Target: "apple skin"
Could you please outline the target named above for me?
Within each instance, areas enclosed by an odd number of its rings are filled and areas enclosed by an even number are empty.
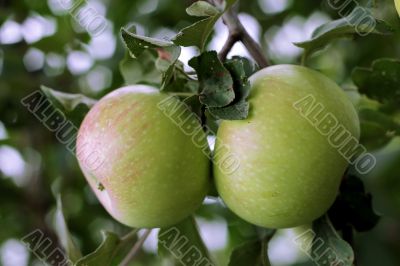
[[[400,17],[400,0],[394,0],[395,2],[395,6],[397,11]]]
[[[99,200],[108,212],[118,221],[129,226],[139,228],[148,228],[163,227],[175,224],[188,216],[200,206],[208,191],[210,183],[209,175],[210,163],[206,155],[191,141],[191,136],[187,135],[156,106],[168,96],[149,86],[136,85],[118,89],[103,97],[87,114],[79,130],[77,141],[77,155],[80,166],[88,182]],[[193,124],[201,128],[200,124],[186,107],[182,117],[191,117]]]
[[[250,111],[247,120],[222,121],[218,130],[215,151],[222,145],[227,146],[214,156],[217,162],[229,152],[237,158],[240,164],[236,171],[229,173],[223,172],[221,168],[214,167],[215,180],[217,189],[224,202],[232,211],[245,220],[256,225],[271,228],[288,228],[310,223],[325,213],[335,200],[342,176],[348,164],[335,148],[330,146],[326,136],[321,135],[312,124],[293,107],[294,103],[311,94],[348,129],[355,138],[359,139],[359,121],[355,109],[341,88],[328,78],[317,72],[300,66],[288,65],[277,65],[260,70],[250,78],[251,88],[249,97]]]

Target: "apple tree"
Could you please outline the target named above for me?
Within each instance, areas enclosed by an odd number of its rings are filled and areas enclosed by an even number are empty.
[[[54,1],[46,3],[4,1],[0,3],[12,16],[2,15],[0,34],[1,111],[0,121],[5,133],[0,138],[1,207],[0,224],[7,229],[0,233],[3,254],[11,254],[6,244],[13,243],[24,249],[27,259],[19,264],[5,255],[0,256],[3,265],[36,265],[41,262],[53,265],[195,265],[200,266],[223,265],[235,266],[250,265],[398,265],[400,244],[399,160],[400,156],[400,96],[399,1],[268,1],[211,0],[207,1]],[[24,172],[19,175],[10,170],[13,152],[19,155]]]

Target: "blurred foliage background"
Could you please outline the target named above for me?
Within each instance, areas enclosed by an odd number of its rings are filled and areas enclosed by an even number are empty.
[[[100,230],[109,230],[122,234],[130,230],[112,220],[99,204],[80,171],[75,157],[20,103],[21,99],[44,85],[64,92],[81,93],[97,99],[111,90],[125,84],[119,70],[119,64],[125,54],[125,49],[121,41],[119,31],[121,27],[131,24],[137,25],[138,33],[160,38],[168,38],[195,20],[184,12],[193,1],[184,0],[88,0],[83,3],[92,7],[99,15],[107,19],[107,29],[99,36],[91,37],[61,5],[59,0],[0,0],[0,264],[6,266],[41,265],[40,261],[20,243],[21,238],[36,229],[40,229],[56,243],[56,238],[53,228],[53,216],[56,206],[55,194],[62,193],[65,214],[71,232],[85,255],[94,250],[101,241]],[[291,43],[307,40],[317,26],[341,16],[324,1],[316,0],[249,0],[240,2],[240,18],[252,36],[262,44],[265,52],[274,64],[283,63],[299,63],[302,50]],[[400,265],[400,140],[393,136],[387,146],[372,147],[379,160],[376,169],[363,179],[367,189],[372,193],[375,210],[383,216],[378,225],[371,231],[355,235],[355,251],[360,265],[373,266],[377,265],[392,266]],[[361,38],[336,40],[324,50],[317,53],[308,60],[308,66],[321,71],[349,90],[355,104],[360,103],[360,95],[352,89],[351,73],[356,66],[369,67],[375,59],[384,58],[400,59],[400,36],[397,30],[392,36],[373,35]],[[224,249],[229,238],[222,209],[211,202],[199,211],[198,219],[205,242],[221,262],[226,261]],[[273,265],[310,265],[305,256],[291,244],[290,231],[282,230],[271,241],[269,253]],[[396,29],[400,28],[400,21],[390,0],[377,0],[374,11],[377,16],[383,18]],[[154,235],[146,242],[144,251],[137,265],[156,265]],[[220,50],[227,36],[227,31],[222,23],[218,21],[208,48]],[[184,48],[180,59],[185,62],[197,52],[194,48]],[[236,44],[230,55],[248,55],[241,44]]]

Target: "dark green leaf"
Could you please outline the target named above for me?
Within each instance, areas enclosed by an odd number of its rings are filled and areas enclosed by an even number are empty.
[[[361,134],[360,139],[360,143],[366,147],[369,151],[378,149],[383,147],[387,144],[392,140],[394,136],[393,136],[392,132],[386,130],[384,127],[377,123],[373,121],[369,121],[362,120],[360,123]]]
[[[183,100],[183,101],[197,117],[199,120],[200,122],[201,118],[200,120],[202,110],[202,106],[203,106],[199,100],[198,96],[196,95],[192,95],[194,96],[187,97],[184,99]]]
[[[68,228],[63,212],[62,204],[60,195],[57,198],[57,209],[55,215],[55,221],[54,223],[57,235],[61,244],[63,248],[66,252],[69,259],[73,262],[75,262],[82,257],[82,255],[79,249],[74,242]]]
[[[368,96],[369,98],[377,100],[383,103],[393,103],[399,106],[400,104],[400,61],[392,59],[381,59],[374,61],[371,68],[357,68],[353,71],[352,75],[352,79],[359,89],[360,92]]]
[[[366,14],[361,14],[358,12],[366,12],[368,16],[367,9],[355,9],[349,16],[323,24],[314,31],[310,40],[302,42],[294,43],[297,46],[305,49],[305,54],[308,56],[317,51],[323,48],[334,40],[340,38],[351,37],[357,34],[361,36],[365,36],[369,34],[388,34],[392,32],[392,28],[383,21],[375,18],[371,15],[366,18],[371,18],[371,20],[366,19],[360,20],[360,16],[366,16]],[[375,25],[370,24],[372,19]]]
[[[114,233],[110,232],[103,232],[103,241],[97,249],[93,252],[85,256],[78,261],[77,260],[76,266],[96,266],[100,265],[105,266],[116,266],[120,264],[124,257],[129,251],[133,246],[136,240],[135,231],[129,235],[131,236],[125,238],[121,238]]]
[[[190,7],[189,6],[186,10],[187,13],[192,16],[214,16],[219,14],[219,10],[216,7],[205,1],[196,1],[198,2],[194,2]]]
[[[184,70],[184,66],[182,62],[177,61],[175,65],[169,69],[170,73],[167,74],[168,78],[164,78],[162,82],[162,90],[165,92],[189,93],[197,93],[199,85],[198,81],[189,76]]]
[[[238,56],[234,56],[231,58],[232,59],[227,61],[236,60],[238,60],[242,62],[244,70],[246,76],[249,77],[257,71],[259,70],[259,67],[251,60],[245,57]]]
[[[201,93],[200,94],[200,101],[205,104],[209,107],[221,107],[225,106],[229,104],[234,100],[235,96],[233,88],[233,81],[230,72],[226,69],[218,58],[216,51],[210,51],[208,52],[203,52],[200,56],[192,58],[189,62],[189,65],[195,69],[197,73],[200,84]]]
[[[207,249],[201,238],[197,225],[193,217],[191,216],[175,226],[160,229],[158,236],[158,252],[161,257],[171,257],[178,261],[182,262],[185,265],[189,265],[188,263],[203,265],[210,265],[206,263],[213,265]]]
[[[372,198],[370,194],[365,192],[364,184],[362,183],[361,179],[353,175],[350,175],[343,180],[340,189],[340,193],[334,204],[329,211],[329,216],[333,224],[337,230],[342,230],[349,224],[353,225],[356,230],[360,232],[371,230],[378,222],[380,217],[374,212],[372,205]]]
[[[242,120],[247,118],[249,109],[249,103],[244,101],[241,101],[230,106],[219,108],[210,108],[208,109],[213,116],[218,119],[229,120]]]
[[[81,94],[73,94],[61,92],[51,89],[45,86],[41,86],[41,89],[49,99],[55,106],[56,107],[62,110],[67,112],[71,112],[75,110],[81,104],[85,106],[89,109],[96,103],[96,100],[92,99]]]
[[[227,61],[224,65],[230,73],[233,79],[234,85],[235,98],[233,102],[227,106],[219,108],[209,108],[210,113],[219,119],[232,120],[238,120],[247,118],[249,110],[249,103],[245,101],[249,94],[250,88],[250,84],[247,77],[244,66],[244,62],[242,58],[235,58]]]

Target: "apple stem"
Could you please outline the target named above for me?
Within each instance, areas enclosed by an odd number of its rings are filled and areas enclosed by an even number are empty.
[[[261,68],[264,68],[270,65],[269,61],[264,54],[262,49],[260,45],[252,38],[238,18],[237,9],[238,4],[236,3],[233,7],[227,10],[222,16],[224,24],[228,27],[229,33],[228,39],[221,50],[219,54],[219,58],[223,61],[225,60],[228,54],[235,44],[236,42],[241,41],[248,51],[249,53]],[[213,0],[213,4],[217,5],[219,0]]]
[[[199,94],[196,93],[188,92],[171,92],[169,93],[168,91],[168,95],[177,96],[187,97],[191,97]]]
[[[153,229],[146,229],[143,235],[135,244],[131,250],[124,259],[119,266],[125,266],[129,265],[132,260],[137,254],[140,250],[143,244],[147,238],[150,234],[152,230]]]

